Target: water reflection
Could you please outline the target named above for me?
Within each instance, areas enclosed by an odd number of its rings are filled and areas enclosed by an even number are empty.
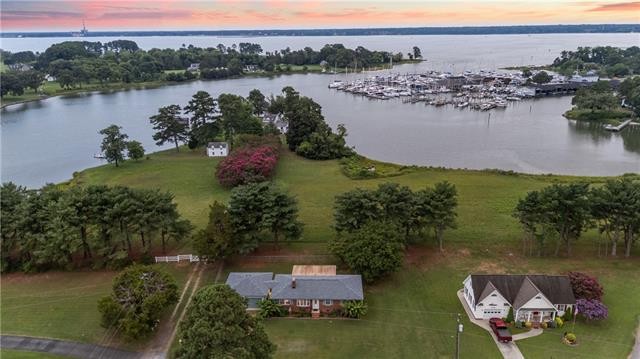
[[[622,138],[624,145],[625,150],[636,153],[640,153],[640,125],[633,125],[628,127],[619,133]]]
[[[576,134],[585,136],[589,138],[597,144],[604,141],[608,141],[612,138],[613,134],[612,132],[604,130],[603,124],[596,122],[588,121],[584,121],[568,120],[569,126],[572,127]]]

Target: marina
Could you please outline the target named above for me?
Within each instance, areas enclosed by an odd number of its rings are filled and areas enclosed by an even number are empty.
[[[373,76],[348,82],[340,80],[335,80],[329,84],[328,88],[363,96],[377,100],[387,100],[395,98],[402,98],[403,103],[417,103],[422,102],[429,105],[438,107],[448,105],[461,109],[466,108],[483,111],[506,108],[510,102],[515,102],[536,97],[556,95],[563,95],[573,93],[581,87],[588,86],[594,82],[574,81],[572,76],[568,79],[563,76],[555,75],[551,83],[540,85],[533,83],[518,72],[509,72],[487,71],[482,70],[477,72],[467,71],[460,74],[453,74],[449,72],[428,71],[423,73],[405,74],[389,74]]]

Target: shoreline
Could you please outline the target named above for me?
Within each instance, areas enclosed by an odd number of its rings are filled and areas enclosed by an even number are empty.
[[[309,69],[305,70],[298,70],[274,72],[262,72],[246,73],[240,76],[235,76],[218,79],[205,79],[199,78],[182,81],[165,81],[167,80],[135,83],[125,84],[127,83],[109,84],[103,87],[79,88],[67,90],[62,90],[58,93],[41,95],[35,98],[22,99],[8,102],[2,101],[0,104],[0,109],[4,109],[11,106],[24,104],[32,102],[40,101],[59,96],[71,96],[86,93],[112,92],[123,91],[134,89],[138,90],[151,89],[200,81],[210,81],[229,80],[246,78],[275,77],[275,76],[301,74],[321,74],[332,75],[345,73],[344,69],[339,69],[335,72],[323,72],[319,70],[314,70]],[[418,60],[403,60],[393,66],[400,66],[410,64],[415,64],[428,60],[424,59]],[[393,69],[384,65],[380,68],[376,67],[375,69],[367,72],[373,72]],[[357,73],[366,72],[358,69]]]

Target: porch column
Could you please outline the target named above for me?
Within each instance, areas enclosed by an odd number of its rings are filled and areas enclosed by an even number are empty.
[[[530,322],[531,316],[531,312],[529,312],[531,311],[527,312],[527,321]]]
[[[557,311],[553,311],[552,314],[552,320],[555,320],[556,315]]]

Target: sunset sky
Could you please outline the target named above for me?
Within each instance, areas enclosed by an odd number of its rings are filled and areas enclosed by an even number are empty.
[[[95,1],[63,0],[35,1],[1,1],[1,27],[3,31],[78,31],[84,19],[89,30],[170,30],[271,29],[370,27],[388,27],[543,24],[630,23],[640,23],[640,1],[573,1],[569,0],[489,1],[380,1],[376,0],[318,1],[284,1],[280,0],[250,1],[221,0],[217,1],[147,1],[125,0]]]

